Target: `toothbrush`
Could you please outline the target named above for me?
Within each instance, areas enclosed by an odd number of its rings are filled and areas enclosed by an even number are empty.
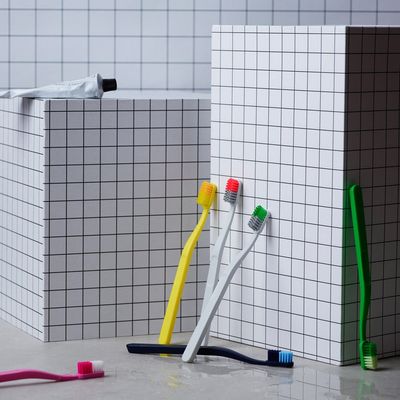
[[[366,326],[371,294],[371,278],[369,268],[368,249],[367,244],[363,203],[362,192],[359,185],[352,185],[349,190],[350,198],[350,204],[353,226],[354,238],[358,268],[360,291],[360,310],[359,333],[359,343],[360,361],[362,369],[377,369],[377,348],[375,343],[366,340]]]
[[[222,231],[218,237],[214,246],[210,259],[210,263],[205,290],[203,301],[202,310],[203,311],[217,283],[219,274],[221,260],[223,251],[236,209],[238,203],[241,184],[238,180],[231,178],[227,180],[224,197],[224,201],[230,204],[230,209],[226,224],[225,223]],[[209,333],[209,329],[207,329],[203,342],[204,347],[208,344]]]
[[[203,212],[195,228],[189,237],[185,245],[181,255],[168,303],[159,337],[159,344],[168,344],[170,343],[181,298],[187,274],[193,251],[207,219],[209,211],[214,201],[216,192],[216,185],[208,182],[203,182],[200,188],[197,200],[197,203],[203,207]]]
[[[289,368],[293,367],[293,353],[288,351],[274,350],[268,350],[268,359],[255,359],[230,349],[218,346],[201,346],[198,351],[197,355],[214,356],[218,356],[233,359],[242,362],[254,365],[263,365],[273,367],[278,367]],[[133,343],[127,344],[127,348],[130,353],[141,354],[171,354],[182,355],[187,345],[166,345],[142,343]]]
[[[104,366],[103,361],[81,361],[77,363],[77,374],[56,374],[38,370],[26,369],[13,370],[0,372],[0,382],[7,382],[16,380],[31,379],[38,379],[58,381],[66,381],[82,379],[88,379],[104,377]]]
[[[185,362],[193,362],[201,344],[221,301],[236,271],[243,260],[247,256],[265,225],[270,213],[261,206],[257,206],[253,212],[248,224],[253,231],[252,239],[247,246],[239,253],[236,256],[229,265],[225,274],[221,277],[204,309],[199,321],[194,331],[182,356],[182,360]]]

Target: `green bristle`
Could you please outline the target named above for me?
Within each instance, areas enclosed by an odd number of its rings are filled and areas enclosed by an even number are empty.
[[[252,230],[256,232],[260,230],[261,229],[266,218],[267,217],[269,217],[269,212],[261,206],[259,204],[254,210],[250,219],[248,223],[248,225]]]
[[[252,214],[253,217],[257,217],[258,218],[262,221],[267,217],[268,213],[269,212],[260,205],[258,205],[254,210]]]

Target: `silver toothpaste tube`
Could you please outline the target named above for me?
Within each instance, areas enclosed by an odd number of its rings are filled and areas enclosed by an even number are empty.
[[[16,97],[39,98],[101,98],[104,92],[115,90],[117,89],[117,83],[115,79],[103,79],[100,74],[96,73],[88,77],[71,81],[67,81],[32,89],[23,89],[0,91],[0,98],[12,98]]]

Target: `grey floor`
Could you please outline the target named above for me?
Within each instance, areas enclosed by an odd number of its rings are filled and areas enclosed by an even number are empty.
[[[381,360],[378,371],[362,371],[359,366],[336,367],[297,358],[293,369],[285,369],[261,367],[252,367],[241,363],[220,358],[200,357],[195,364],[183,364],[179,358],[163,358],[156,355],[133,355],[126,352],[125,344],[134,341],[156,342],[156,337],[142,337],[47,343],[43,343],[0,320],[0,370],[23,368],[45,369],[52,372],[67,373],[75,372],[75,361],[89,359],[100,359],[105,361],[106,378],[60,383],[53,383],[37,381],[23,381],[0,384],[0,400],[25,399],[33,400],[38,399],[138,399],[142,400],[161,399],[211,399],[215,400],[232,399],[252,400],[257,399],[296,399],[300,400],[327,399],[400,399],[400,358]],[[241,350],[252,356],[265,357],[265,351],[228,342],[229,347]],[[180,334],[174,336],[174,341],[184,343],[188,335]],[[212,339],[212,344],[225,344],[220,340]]]

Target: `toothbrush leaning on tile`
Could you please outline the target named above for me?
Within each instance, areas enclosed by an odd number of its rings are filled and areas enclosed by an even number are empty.
[[[377,352],[376,343],[366,340],[366,327],[371,295],[371,278],[369,268],[368,249],[366,235],[364,211],[362,193],[361,189],[359,185],[352,185],[349,190],[351,215],[353,224],[354,238],[358,268],[360,295],[359,337],[359,345],[360,361],[362,369],[377,369]]]
[[[293,361],[293,353],[279,350],[268,350],[268,359],[255,359],[230,349],[218,346],[200,346],[201,341],[208,331],[211,320],[238,266],[251,249],[266,223],[266,219],[270,214],[259,205],[254,211],[249,223],[254,232],[253,237],[247,248],[243,249],[228,268],[228,272],[221,279],[215,288],[211,292],[209,300],[203,308],[202,314],[199,322],[189,344],[193,343],[193,337],[201,328],[201,322],[205,327],[196,343],[197,351],[197,355],[215,356],[224,357],[254,365],[260,365],[274,367],[292,368],[294,364]],[[227,184],[225,196],[229,198],[227,201],[231,203],[231,213],[228,218],[228,227],[224,229],[217,241],[213,253],[214,257],[213,266],[216,270],[212,271],[208,278],[211,287],[218,278],[218,273],[221,256],[226,240],[227,232],[229,231],[233,217],[234,210],[239,196],[226,192],[238,192],[240,183],[237,185],[229,180]],[[187,347],[183,345],[157,344],[141,343],[131,343],[127,345],[127,349],[130,353],[139,354],[172,354],[179,355],[184,354]],[[204,325],[204,319],[208,320]],[[212,307],[211,315],[209,310]]]
[[[159,344],[169,344],[171,340],[173,330],[180,303],[187,274],[194,249],[207,219],[209,211],[214,201],[216,192],[216,185],[208,182],[203,182],[200,188],[198,196],[197,203],[203,207],[203,212],[195,228],[189,237],[182,252],[171,291],[161,330],[159,337]]]
[[[235,212],[239,199],[241,187],[241,183],[235,179],[231,178],[227,180],[224,197],[224,201],[230,204],[230,210],[226,222],[223,226],[222,230],[217,239],[211,254],[210,263],[203,300],[202,313],[213,292],[218,281],[221,260],[226,241],[231,227]],[[204,346],[208,345],[209,331],[209,327],[205,334],[203,341]]]
[[[201,314],[200,319],[196,327],[182,356],[182,360],[185,362],[193,362],[193,361],[208,330],[212,320],[233,277],[236,271],[243,260],[251,250],[264,227],[267,220],[270,216],[269,212],[261,206],[257,206],[253,212],[252,216],[249,221],[248,225],[254,231],[251,239],[247,246],[239,252],[228,266],[225,274],[221,276],[214,290]]]

